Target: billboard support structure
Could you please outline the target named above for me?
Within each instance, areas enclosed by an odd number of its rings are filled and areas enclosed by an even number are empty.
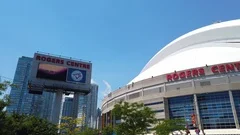
[[[70,58],[67,58],[59,56],[41,53],[35,53],[32,64],[31,73],[29,80],[29,93],[36,94],[41,94],[44,92],[42,91],[56,92],[56,98],[54,102],[53,116],[52,121],[55,124],[59,124],[60,120],[63,93],[74,92],[73,111],[72,117],[77,119],[79,108],[79,95],[83,93],[86,94],[90,93],[91,85],[92,63],[89,61],[78,60]]]
[[[61,112],[60,114],[62,107],[61,109],[62,105],[62,102],[63,90],[58,90],[56,93],[56,97],[54,103],[53,116],[53,120],[51,121],[55,124],[59,124],[60,122],[60,118]]]
[[[31,74],[29,81],[32,87],[34,86],[38,87],[43,86],[45,90],[46,89],[52,90],[61,89],[67,91],[87,93],[90,91],[91,79],[92,63],[79,60],[68,59],[49,55],[45,54],[35,53],[34,58],[32,63]],[[31,92],[37,92],[40,94],[41,91],[37,89],[33,88]]]
[[[79,97],[80,93],[78,92],[74,92],[73,105],[73,109],[72,114],[73,112],[72,117],[74,118],[78,118],[78,111],[79,101]]]

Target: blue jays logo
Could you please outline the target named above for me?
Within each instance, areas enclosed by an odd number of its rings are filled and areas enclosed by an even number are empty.
[[[86,79],[86,71],[84,70],[70,68],[68,69],[67,82],[76,82],[85,83]]]
[[[76,70],[71,73],[71,78],[75,81],[81,81],[83,77],[83,74],[78,70]]]

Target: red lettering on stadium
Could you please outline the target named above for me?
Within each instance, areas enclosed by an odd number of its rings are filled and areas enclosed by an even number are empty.
[[[217,74],[222,73],[233,72],[240,71],[240,62],[236,62],[236,63],[223,64],[217,65],[212,66],[211,69],[212,73]]]
[[[205,71],[204,68],[196,68],[198,69],[193,69],[177,72],[171,74],[167,74],[166,77],[167,81],[176,81],[178,80],[192,78],[201,76],[205,75]],[[240,62],[233,62],[235,63],[230,63],[224,64],[214,65],[210,67],[212,74],[220,74],[224,73],[240,71]]]
[[[36,58],[36,60],[46,62],[52,63],[61,64],[63,65],[65,61],[62,59],[55,58],[43,56],[37,55]],[[80,62],[67,61],[66,64],[68,66],[80,68],[90,69],[91,68],[89,64],[80,63]]]
[[[203,68],[197,68],[199,69],[194,69],[183,71],[177,73],[177,72],[175,73],[166,75],[167,82],[168,81],[176,81],[181,79],[185,79],[199,76],[205,75],[205,72]]]

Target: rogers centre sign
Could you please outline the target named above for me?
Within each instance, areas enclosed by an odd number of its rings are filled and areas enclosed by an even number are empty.
[[[53,57],[49,56],[41,55],[37,54],[35,58],[37,61],[41,61],[46,62],[58,64],[65,65],[73,67],[88,69],[92,68],[91,67],[90,64],[79,62],[69,60],[58,58]]]
[[[166,75],[166,79],[168,82],[171,81],[175,81],[184,79],[188,79],[201,76],[205,76],[207,68],[210,68],[210,73],[207,74],[219,74],[231,72],[236,72],[240,71],[240,62],[234,62],[232,63],[222,64],[210,66],[211,67],[206,66],[204,69],[204,67],[192,69],[187,70],[173,73],[169,74]]]

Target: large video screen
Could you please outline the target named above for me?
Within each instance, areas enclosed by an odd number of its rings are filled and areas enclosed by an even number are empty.
[[[39,78],[53,80],[62,81],[66,81],[67,72],[67,68],[62,66],[53,65],[49,64],[46,64],[40,63],[37,71],[37,76],[35,77]]]

